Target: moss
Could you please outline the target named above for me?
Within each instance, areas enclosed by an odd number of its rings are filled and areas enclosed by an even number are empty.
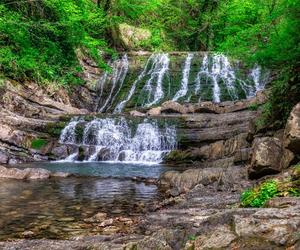
[[[78,124],[75,129],[76,141],[78,142],[82,141],[85,127],[84,126],[83,124]]]
[[[39,150],[48,143],[48,141],[44,139],[40,138],[35,138],[37,139],[33,139],[31,142],[31,148],[38,150]]]
[[[66,122],[60,121],[61,122],[51,123],[47,124],[46,132],[52,137],[56,138],[60,138],[59,137],[63,128],[66,126]]]
[[[79,149],[78,154],[78,159],[79,161],[83,161],[85,158],[85,153],[83,148],[81,147],[79,147],[78,151]]]
[[[254,103],[255,104],[250,104],[248,107],[248,109],[253,110],[251,111],[255,111],[258,110],[259,106],[258,104]]]
[[[198,158],[190,152],[188,151],[175,150],[173,151],[165,157],[164,161],[167,162],[181,163],[184,162],[192,162],[200,159]]]

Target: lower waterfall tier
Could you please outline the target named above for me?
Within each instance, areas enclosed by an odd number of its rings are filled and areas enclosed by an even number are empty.
[[[89,122],[75,118],[63,130],[60,137],[60,143],[70,145],[75,148],[72,153],[64,161],[115,161],[142,163],[160,163],[165,155],[176,148],[176,131],[174,127],[165,125],[161,129],[156,121],[145,120],[137,124],[128,121],[124,118],[109,118],[101,119],[97,118]]]

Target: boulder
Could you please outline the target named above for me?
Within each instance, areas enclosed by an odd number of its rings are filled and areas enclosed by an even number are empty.
[[[253,179],[262,177],[269,174],[273,174],[278,173],[284,168],[280,165],[281,159],[283,152],[281,141],[277,138],[267,137],[262,138],[258,138],[254,140],[253,147],[253,152],[250,166],[248,170],[249,174],[249,178]]]
[[[146,114],[143,113],[135,110],[131,111],[130,110],[130,115],[136,117],[144,117]]]
[[[159,116],[161,113],[161,107],[158,107],[150,109],[147,113],[149,116]]]
[[[116,45],[121,46],[129,50],[133,50],[140,49],[141,45],[141,43],[151,38],[151,32],[147,29],[135,27],[131,25],[129,25],[125,23],[122,23],[118,25],[112,30],[112,36],[114,41]]]
[[[298,103],[293,109],[287,122],[284,133],[284,146],[288,149],[294,153],[298,155],[300,154],[300,103]]]
[[[245,179],[246,175],[245,171],[239,167],[229,167],[224,169],[220,167],[215,168],[193,169],[189,169],[181,173],[177,171],[168,171],[164,173],[160,176],[159,185],[164,188],[170,189],[175,188],[181,193],[187,192],[193,188],[197,185],[201,184],[205,186],[210,185],[216,185],[222,186],[225,188],[231,188],[236,184],[240,184],[241,180]]]
[[[28,172],[23,170],[21,170],[14,168],[8,168],[1,166],[0,167],[0,178],[18,179],[26,179],[28,174]]]
[[[46,179],[50,178],[51,172],[47,170],[38,168],[37,169],[33,168],[27,168],[23,170],[18,170],[21,171],[27,172],[27,174],[26,179],[31,180],[42,179]]]
[[[164,102],[161,107],[161,113],[173,113],[186,114],[188,112],[188,108],[174,101],[166,101],[168,102]]]
[[[9,159],[9,157],[7,155],[4,151],[0,151],[0,164],[7,164]]]
[[[60,178],[64,178],[69,177],[73,174],[62,172],[53,172],[55,173],[51,173],[51,177]]]
[[[196,104],[194,107],[194,113],[211,113],[218,114],[223,112],[223,111],[219,106],[219,105],[212,102],[203,102],[199,104]]]
[[[44,179],[48,179],[51,177],[61,177],[65,178],[71,175],[67,173],[59,173],[61,172],[52,173],[49,171],[45,169],[39,168],[29,168],[23,169],[11,168],[7,168],[3,166],[0,166],[0,178],[14,179],[25,180],[33,180]]]

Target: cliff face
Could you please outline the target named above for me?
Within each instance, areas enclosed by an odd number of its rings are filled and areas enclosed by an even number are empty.
[[[75,107],[70,103],[75,102],[66,90],[61,89],[55,90],[40,86],[29,82],[21,83],[10,81],[6,81],[4,86],[1,87],[0,103],[1,107],[0,112],[0,163],[7,164],[12,164],[25,161],[48,160],[47,156],[48,152],[47,147],[51,147],[52,144],[56,142],[61,130],[64,126],[64,122],[59,121],[61,116],[72,115],[86,114],[87,110]]]
[[[257,84],[257,75],[251,75],[252,70],[243,68],[238,62],[231,61],[225,56],[201,52],[173,52],[162,54],[154,54],[147,52],[135,52],[121,55],[119,59],[108,62],[111,67],[111,71],[106,73],[99,69],[93,61],[84,57],[78,50],[78,57],[83,69],[82,78],[86,81],[86,85],[72,86],[67,89],[50,86],[40,86],[31,82],[20,83],[7,80],[1,89],[0,102],[1,108],[0,163],[14,163],[28,161],[54,159],[67,155],[73,150],[67,147],[60,148],[57,142],[60,132],[68,120],[67,116],[86,114],[93,112],[114,113],[126,112],[136,108],[144,112],[167,101],[172,100],[182,103],[195,103],[212,100],[217,101],[235,100],[252,96],[262,87]],[[251,103],[246,101],[241,104],[233,102],[219,105],[210,105],[210,103],[195,108],[189,113],[215,113],[202,115],[187,115],[182,117],[184,121],[184,128],[179,128],[181,146],[207,141],[226,140],[237,134],[236,129],[241,133],[246,131],[245,126],[236,122],[238,116],[230,114],[224,114],[216,116],[214,114],[246,109]],[[218,129],[223,124],[237,123],[234,129],[226,125],[221,133],[215,133],[213,128]],[[254,113],[241,113],[242,120],[248,121],[253,118]],[[205,132],[201,132],[206,127]]]

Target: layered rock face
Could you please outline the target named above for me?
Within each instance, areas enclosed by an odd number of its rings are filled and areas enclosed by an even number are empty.
[[[15,82],[6,81],[5,85],[0,90],[0,163],[5,164],[12,164],[26,161],[47,160],[49,155],[47,155],[50,151],[52,144],[57,142],[57,138],[65,124],[60,117],[68,115],[74,115],[85,114],[89,111],[85,109],[75,107],[71,102],[76,102],[65,90],[59,90],[47,89],[30,82],[22,84]]]
[[[278,173],[290,166],[293,163],[297,163],[299,160],[300,132],[300,104],[297,104],[293,109],[288,120],[284,131],[279,131],[272,136],[268,137],[258,138],[254,140],[253,147],[253,153],[250,167],[249,168],[249,178],[258,178],[268,174],[272,174]]]

